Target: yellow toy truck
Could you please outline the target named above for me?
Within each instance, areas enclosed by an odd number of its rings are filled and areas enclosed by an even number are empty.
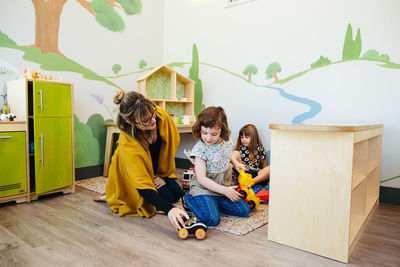
[[[246,173],[242,170],[241,169],[238,178],[239,185],[236,190],[241,194],[241,198],[247,202],[252,210],[257,209],[260,203],[259,199],[255,194],[252,188],[251,187],[254,183],[254,179],[253,179],[251,174]]]

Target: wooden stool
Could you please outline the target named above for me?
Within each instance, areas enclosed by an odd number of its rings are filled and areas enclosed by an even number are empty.
[[[114,134],[119,133],[120,133],[120,129],[117,127],[115,122],[104,122],[104,125],[107,127],[107,131],[105,148],[104,163],[103,176],[108,177],[108,172],[111,161],[113,142],[114,138]],[[178,131],[180,134],[185,133],[191,133],[192,128],[194,124],[179,124],[178,126],[177,124]]]
[[[107,177],[108,175],[109,166],[111,161],[112,151],[113,142],[114,138],[114,134],[119,133],[120,133],[120,129],[117,127],[115,122],[104,122],[104,124],[107,128],[107,131],[105,148],[104,163],[103,176]]]

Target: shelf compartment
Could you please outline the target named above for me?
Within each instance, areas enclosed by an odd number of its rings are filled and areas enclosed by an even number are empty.
[[[352,192],[351,199],[350,220],[349,243],[349,247],[350,247],[356,236],[363,224],[366,217],[366,207],[365,209],[366,201],[366,194],[367,182],[365,178]]]
[[[367,167],[368,159],[368,140],[365,140],[354,144],[353,149],[353,167],[352,184],[352,188],[354,188],[364,180],[368,172],[368,165]]]
[[[368,176],[366,179],[366,212],[369,213],[378,199],[379,197],[379,193],[380,173],[380,168],[377,167],[373,169],[373,170]]]
[[[380,164],[381,160],[381,150],[382,140],[382,136],[378,136],[368,140],[368,165],[372,165],[376,166]]]

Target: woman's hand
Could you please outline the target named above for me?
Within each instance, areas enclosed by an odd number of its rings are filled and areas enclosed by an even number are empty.
[[[188,214],[184,211],[178,208],[172,208],[168,213],[168,218],[175,228],[180,229],[185,224],[182,218],[183,216],[187,218],[189,221],[189,217]]]
[[[158,189],[166,185],[166,182],[164,181],[165,180],[157,176],[154,177],[154,182],[156,189]]]
[[[226,187],[225,192],[224,190],[224,195],[228,198],[233,202],[235,202],[241,199],[241,194],[235,190],[238,186],[229,186],[231,187]]]

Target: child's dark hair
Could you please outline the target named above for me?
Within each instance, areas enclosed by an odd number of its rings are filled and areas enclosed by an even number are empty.
[[[240,151],[241,139],[242,136],[249,136],[251,140],[250,144],[248,148],[249,152],[249,156],[250,160],[253,160],[254,156],[257,151],[258,147],[263,148],[263,146],[256,127],[252,124],[247,124],[240,129],[235,148],[235,150]]]
[[[192,128],[192,134],[195,139],[201,139],[201,126],[208,128],[212,128],[217,125],[221,130],[221,137],[224,141],[228,141],[230,137],[230,130],[228,127],[227,117],[223,108],[221,107],[216,107],[212,106],[207,108],[200,113],[196,122]]]

